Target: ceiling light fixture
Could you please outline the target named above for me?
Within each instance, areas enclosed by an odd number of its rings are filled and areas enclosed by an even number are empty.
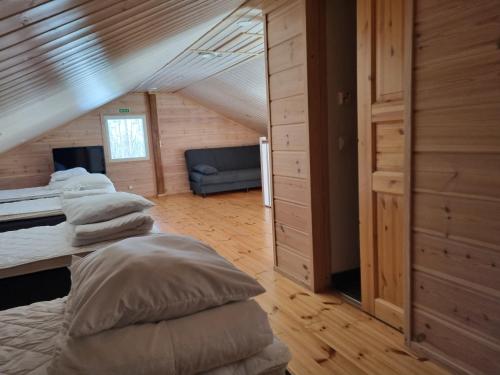
[[[253,26],[254,22],[250,20],[240,20],[236,22],[236,24],[237,26],[243,28]]]
[[[220,54],[215,52],[209,51],[198,51],[198,55],[203,58],[206,59],[208,59],[221,56]]]

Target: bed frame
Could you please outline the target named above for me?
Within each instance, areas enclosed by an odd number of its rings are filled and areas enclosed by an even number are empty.
[[[0,279],[0,294],[2,297],[0,300],[0,310],[26,305],[36,302],[45,301],[65,296],[70,292],[71,283],[70,270],[66,267],[62,267]]]
[[[42,226],[52,226],[63,222],[67,219],[63,213],[58,215],[48,216],[44,217],[40,217],[25,219],[12,220],[8,221],[0,222],[0,233],[10,231],[21,229],[25,229],[33,227]]]

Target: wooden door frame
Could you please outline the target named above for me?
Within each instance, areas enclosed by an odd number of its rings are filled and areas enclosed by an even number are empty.
[[[404,334],[406,346],[410,346],[412,334],[411,314],[412,306],[412,257],[411,252],[413,199],[412,201],[413,171],[413,104],[413,88],[414,44],[414,22],[415,18],[414,9],[414,0],[406,0],[404,10],[405,14],[404,41],[405,45],[404,64],[404,103],[405,107],[404,120],[405,144],[404,167],[405,171],[404,182],[404,200],[406,208],[404,214],[404,230],[405,228],[403,248],[404,264],[404,274]]]
[[[361,303],[362,309],[370,314],[374,314],[374,292],[377,286],[372,282],[376,281],[375,272],[376,267],[374,263],[375,259],[374,208],[373,210],[374,195],[372,187],[372,174],[374,166],[374,152],[371,141],[373,134],[371,114],[371,106],[374,94],[371,82],[375,69],[375,56],[372,50],[374,36],[372,32],[375,15],[374,0],[357,0],[357,81],[358,141],[358,174],[359,196],[359,224],[361,284]],[[366,79],[369,84],[360,85],[360,79]],[[365,61],[370,61],[369,65]]]

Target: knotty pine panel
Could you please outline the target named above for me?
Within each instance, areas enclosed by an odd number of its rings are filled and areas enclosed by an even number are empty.
[[[267,36],[267,42],[269,47],[272,47],[299,34],[303,33],[305,27],[303,15],[304,10],[302,1],[290,1],[289,4],[274,12],[269,14],[267,26],[268,35]]]
[[[306,206],[310,204],[309,192],[306,180],[298,178],[294,178],[281,176],[273,176],[274,187],[273,191],[274,197],[279,199],[298,203]]]
[[[157,98],[159,127],[161,146],[161,151],[166,194],[173,194],[189,192],[190,190],[184,155],[185,150],[189,149],[251,145],[258,144],[261,135],[255,131],[236,122],[228,119],[209,109],[187,98],[177,94],[158,93]]]
[[[465,153],[430,153],[416,153],[414,159],[414,170],[415,180],[414,185],[417,190],[421,190],[452,194],[461,194],[479,198],[500,198],[500,174],[492,171],[500,171],[500,154],[478,154],[473,157]]]
[[[273,174],[279,176],[289,177],[304,178],[308,178],[309,174],[307,152],[302,152],[272,151],[273,169]]]
[[[102,130],[101,115],[115,115],[119,114],[118,108],[130,108],[128,115],[138,114],[143,115],[148,113],[145,94],[139,93],[130,93],[58,128],[1,155],[0,156],[0,168],[1,172],[0,185],[1,189],[17,188],[46,185],[53,170],[52,148],[80,146],[103,145],[104,140]],[[106,166],[108,175],[118,190],[132,192],[146,196],[152,196],[156,194],[153,164],[152,160],[145,161],[107,162]]]
[[[302,123],[306,122],[306,100],[303,94],[297,96],[271,101],[270,105],[271,115],[271,122],[272,126],[277,125],[293,124]]]
[[[413,211],[414,227],[419,230],[433,234],[473,245],[486,247],[500,251],[500,202],[475,199],[469,199],[460,197],[439,195],[424,193],[416,193],[414,196],[414,205],[419,208]]]
[[[284,224],[276,223],[276,240],[278,244],[286,245],[287,247],[292,249],[304,256],[310,259],[312,255],[311,237],[307,234],[292,228]]]
[[[414,272],[413,285],[413,304],[420,308],[430,308],[437,313],[446,316],[457,324],[466,326],[469,329],[475,331],[500,345],[500,299],[496,297],[473,290],[451,281],[429,275],[423,272]]]
[[[304,65],[299,65],[299,66],[275,73],[275,74],[270,75],[269,80],[270,99],[273,100],[294,96],[304,92],[305,78]]]
[[[294,124],[296,125],[291,125],[273,126],[271,132],[272,130],[272,151],[307,151],[307,130],[305,124]]]
[[[413,203],[412,268],[416,270],[414,284],[415,296],[411,322],[414,329],[411,344],[460,371],[477,374],[500,373],[500,347],[498,339],[498,298],[500,291],[500,214],[498,169],[500,165],[500,128],[497,123],[500,116],[500,76],[498,72],[498,25],[491,21],[500,17],[499,1],[489,0],[474,5],[456,6],[430,0],[415,1],[414,37],[413,118],[412,130],[414,147]]]
[[[290,276],[294,279],[304,284],[308,285],[312,276],[312,271],[311,260],[307,258],[300,255],[284,246],[278,244],[276,248],[276,252],[277,266],[279,270]]]
[[[404,291],[403,286],[403,275],[402,271],[403,267],[403,218],[404,208],[402,196],[390,194],[377,193],[377,258],[378,280],[378,296],[384,300],[402,308]]]
[[[300,35],[294,38],[274,47],[270,48],[268,52],[269,58],[268,64],[270,77],[282,71],[298,66],[300,66],[305,63],[305,43],[303,35]],[[275,91],[276,89],[270,87],[270,91]]]
[[[413,267],[420,270],[435,274],[439,274],[444,278],[448,277],[462,280],[467,283],[475,284],[476,289],[484,288],[495,290],[500,284],[500,273],[499,269],[500,261],[500,251],[475,245],[470,245],[455,241],[442,237],[417,232],[413,234],[412,243],[412,251]]]
[[[417,347],[426,349],[427,352],[436,353],[443,355],[447,357],[447,364],[452,365],[460,369],[462,373],[488,375],[496,374],[500,366],[500,356],[498,356],[498,345],[497,345],[477,334],[470,331],[467,327],[459,326],[443,319],[430,312],[420,309],[414,308],[413,315],[414,333],[413,340],[417,342]]]
[[[376,102],[394,101],[402,98],[403,88],[403,76],[404,34],[403,14],[404,2],[391,0],[376,0],[376,15],[375,19],[377,32],[375,46],[376,44]]]
[[[300,231],[304,233],[310,233],[310,225],[309,208],[304,206],[299,205],[275,199],[274,202],[275,220],[278,224],[282,223],[292,228]]]

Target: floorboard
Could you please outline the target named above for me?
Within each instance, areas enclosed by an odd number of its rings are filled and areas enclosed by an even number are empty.
[[[335,293],[314,294],[282,276],[273,270],[271,210],[263,207],[259,191],[213,195],[205,198],[188,194],[174,195],[154,199],[157,204],[151,212],[162,230],[193,236],[207,243],[242,270],[254,276],[268,291],[256,299],[268,313],[275,334],[290,347],[293,357],[288,370],[294,375],[324,375],[328,374],[363,375],[443,375],[448,373],[425,358],[418,358],[405,349],[402,334],[345,302]]]

